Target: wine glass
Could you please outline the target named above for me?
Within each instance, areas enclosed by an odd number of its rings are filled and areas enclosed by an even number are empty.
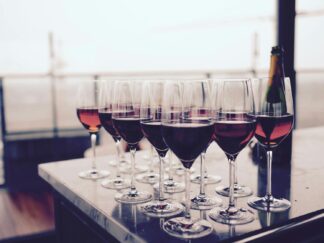
[[[247,145],[254,135],[256,124],[254,113],[254,104],[252,92],[251,81],[244,79],[235,79],[231,80],[224,80],[219,82],[215,98],[216,98],[215,117],[215,126],[214,139],[219,146],[225,153],[229,162],[229,180],[230,184],[229,203],[228,207],[224,208],[215,208],[210,211],[209,216],[212,219],[218,222],[231,225],[245,224],[254,220],[254,214],[250,211],[246,209],[236,207],[234,196],[234,171],[235,161],[240,151]]]
[[[222,206],[222,200],[215,196],[210,196],[206,195],[205,190],[204,169],[205,160],[205,156],[207,148],[200,154],[200,177],[203,178],[200,182],[200,191],[198,195],[191,199],[191,208],[199,210],[208,210],[217,206]],[[210,94],[203,92],[199,92],[200,89],[204,90],[209,91],[209,84],[207,80],[206,81],[192,82],[192,89],[198,90],[198,92],[191,92],[194,94],[191,98],[195,100],[199,100],[210,99]],[[211,119],[211,100],[208,101],[209,107],[205,108],[206,107],[196,108],[195,113],[196,113],[194,117],[190,117],[191,120],[196,120],[200,121],[203,120],[207,120],[207,121]],[[213,141],[212,138],[207,146]],[[204,95],[206,97],[200,97]]]
[[[237,173],[237,166],[235,162],[234,167],[234,194],[233,194],[235,198],[245,197],[249,196],[253,194],[253,192],[251,188],[247,186],[239,184],[238,182]],[[220,85],[217,85],[223,81],[221,80],[227,80],[225,79],[213,79],[215,80],[211,80],[212,90],[212,94],[213,100],[215,103],[217,99],[216,99],[218,87]],[[220,185],[216,187],[216,192],[221,195],[227,197],[229,197],[229,186],[225,185]],[[214,102],[214,107],[216,107],[216,105]]]
[[[104,128],[112,137],[114,141],[116,146],[117,158],[117,163],[116,171],[117,169],[116,177],[111,179],[106,179],[101,182],[102,186],[109,189],[122,189],[130,187],[130,180],[128,179],[122,178],[120,172],[119,168],[120,164],[119,163],[123,160],[121,156],[121,137],[116,130],[113,125],[112,119],[113,97],[115,82],[114,80],[103,80],[100,82],[99,103],[99,117],[101,124]]]
[[[198,184],[200,184],[202,187],[201,182],[202,177],[204,181],[204,184],[215,184],[219,183],[222,179],[220,176],[216,175],[210,175],[207,170],[205,159],[206,151],[205,151],[201,154],[200,163],[200,174],[191,176],[191,182]],[[214,80],[207,80],[209,81],[211,86],[212,86],[211,92],[211,96],[213,96],[214,92],[214,88],[213,84]]]
[[[191,176],[191,182],[196,184],[200,184],[201,186],[201,180],[203,177],[203,182],[205,185],[208,184],[215,184],[219,183],[222,179],[220,176],[216,175],[211,175],[208,173],[205,161],[206,152],[204,152],[201,154],[200,165],[200,173],[197,175],[195,175]]]
[[[93,153],[92,161],[92,165],[91,169],[84,171],[80,172],[79,176],[84,179],[90,179],[94,180],[99,179],[106,177],[111,173],[105,170],[98,170],[96,166],[96,145],[97,135],[100,129],[101,125],[99,118],[98,109],[98,98],[99,86],[97,80],[88,80],[86,81],[82,81],[78,84],[77,99],[76,105],[77,115],[79,120],[84,127],[90,133],[92,153]]]
[[[190,169],[197,158],[206,149],[212,138],[214,130],[214,123],[211,119],[211,113],[210,100],[208,86],[204,86],[204,81],[188,81],[183,82],[175,81],[170,81],[165,84],[162,109],[162,135],[167,145],[178,158],[186,169],[186,186],[185,201],[186,207],[185,216],[170,219],[163,224],[164,231],[173,236],[185,239],[197,238],[205,236],[211,233],[213,229],[210,223],[205,220],[197,218],[192,218],[190,212]],[[205,110],[206,114],[205,117],[201,118],[199,110]]]
[[[259,210],[271,212],[281,212],[290,208],[291,204],[289,201],[283,198],[278,199],[273,197],[271,185],[272,163],[272,153],[289,134],[293,127],[294,117],[292,93],[289,78],[280,78],[275,81],[280,83],[271,83],[271,78],[261,78],[253,80],[253,86],[256,103],[256,112],[257,126],[255,136],[259,142],[264,148],[266,150],[267,158],[267,184],[266,195],[263,197],[253,197],[248,201],[248,205]]]
[[[142,131],[144,135],[153,146],[156,150],[158,154],[160,162],[159,175],[159,196],[158,200],[151,201],[143,205],[141,208],[146,215],[153,217],[168,217],[173,216],[179,214],[183,211],[183,206],[179,203],[174,201],[168,200],[164,197],[164,189],[163,185],[164,177],[164,170],[165,158],[168,151],[168,148],[162,137],[161,124],[161,111],[163,92],[163,81],[153,80],[155,81],[146,81],[143,88],[142,97],[140,117],[141,117],[141,125]]]
[[[141,183],[152,184],[154,184],[158,182],[159,180],[159,174],[158,174],[154,172],[153,163],[153,147],[151,144],[150,149],[150,153],[149,160],[148,171],[144,173],[141,173],[136,176],[136,180]]]
[[[136,149],[138,144],[143,137],[140,124],[140,103],[142,88],[142,82],[133,80],[134,81],[126,80],[117,80],[115,86],[114,93],[113,106],[112,113],[113,125],[119,134],[127,143],[130,149],[131,161],[131,173],[131,186],[129,190],[118,193],[115,198],[118,202],[130,204],[147,202],[152,199],[152,195],[147,192],[143,191],[138,191],[135,186],[134,182],[135,164],[135,159]]]
[[[164,191],[170,194],[175,193],[179,193],[185,191],[185,187],[184,183],[177,181],[173,178],[174,169],[173,166],[173,158],[174,158],[173,154],[171,150],[169,150],[168,153],[168,171],[167,180],[166,178],[163,182]],[[154,189],[159,190],[160,185],[158,184],[160,183],[156,183],[153,187]]]
[[[206,181],[204,177],[204,163],[205,159],[206,151],[205,151],[201,153],[200,158],[200,178],[204,178],[199,180],[200,184],[200,190],[198,195],[191,199],[191,207],[192,209],[201,210],[208,210],[213,208],[217,206],[221,206],[223,201],[219,198],[215,196],[210,196],[206,195],[205,189],[206,185]]]

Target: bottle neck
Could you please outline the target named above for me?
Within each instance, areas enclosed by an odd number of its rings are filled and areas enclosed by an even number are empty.
[[[270,67],[269,76],[272,80],[273,81],[279,80],[284,78],[285,76],[283,61],[283,59],[281,55],[271,55]]]

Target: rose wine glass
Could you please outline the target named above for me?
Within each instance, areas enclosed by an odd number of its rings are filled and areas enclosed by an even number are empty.
[[[252,88],[250,80],[240,79],[236,79],[232,80],[228,80],[220,81],[215,98],[217,99],[215,103],[215,126],[214,139],[219,146],[225,153],[229,163],[229,205],[225,208],[215,208],[210,211],[209,216],[212,219],[218,222],[231,225],[245,224],[254,220],[254,214],[250,211],[246,209],[236,207],[234,196],[234,172],[235,160],[240,152],[249,142],[254,136],[256,125],[254,114],[254,104],[252,92]]]
[[[117,158],[117,166],[116,168],[117,172],[115,178],[107,179],[103,180],[101,183],[102,186],[109,189],[122,189],[130,187],[130,180],[122,177],[119,170],[120,165],[119,163],[124,160],[121,155],[121,137],[113,125],[112,119],[113,97],[115,82],[114,80],[103,80],[100,82],[99,103],[99,117],[101,124],[104,128],[112,137],[114,141],[116,146]]]
[[[269,85],[269,78],[253,79],[253,86],[256,103],[256,112],[257,126],[255,136],[259,142],[264,148],[266,150],[267,158],[267,182],[266,195],[262,197],[253,197],[248,201],[248,205],[256,209],[269,212],[281,212],[290,208],[291,204],[289,201],[283,198],[274,198],[272,194],[272,184],[271,180],[272,168],[272,153],[289,134],[293,127],[294,120],[292,92],[291,91],[290,78],[281,78],[276,81],[280,84],[273,84]]]
[[[235,198],[246,197],[252,195],[253,193],[252,189],[249,187],[238,183],[237,172],[237,166],[235,162],[234,167],[234,194],[233,194]],[[219,80],[221,79],[213,79],[215,80],[211,80],[212,90],[212,94],[213,100],[215,103],[217,99],[216,99],[218,87],[219,86],[218,84],[227,79],[225,79]],[[229,197],[229,186],[225,185],[220,185],[216,187],[216,192],[220,195],[227,197]],[[216,107],[215,104],[214,102],[214,107]]]
[[[211,140],[214,130],[214,123],[211,119],[211,110],[208,86],[204,86],[204,82],[187,80],[182,82],[178,81],[169,81],[165,84],[162,109],[162,135],[167,145],[178,158],[186,169],[186,185],[185,202],[186,208],[184,216],[170,219],[163,224],[163,230],[169,234],[176,237],[186,239],[199,238],[210,234],[213,230],[211,224],[205,220],[197,218],[192,218],[190,212],[190,169],[194,162],[207,147]],[[202,109],[206,110],[206,116],[200,120],[200,115],[198,111]]]
[[[100,129],[101,125],[99,118],[98,109],[98,98],[99,86],[97,80],[88,80],[86,81],[80,81],[78,86],[76,107],[77,111],[77,115],[79,120],[83,126],[87,129],[90,134],[91,142],[91,146],[93,155],[92,160],[92,165],[91,169],[84,171],[80,172],[79,176],[84,179],[90,179],[94,180],[99,179],[106,177],[111,173],[105,170],[98,170],[96,166],[96,145],[97,135]]]
[[[164,197],[164,189],[163,185],[164,177],[164,170],[165,158],[169,148],[167,146],[163,139],[162,135],[161,126],[161,112],[163,92],[163,81],[153,80],[155,81],[146,81],[143,88],[140,114],[141,120],[141,125],[142,131],[144,135],[153,146],[156,150],[158,154],[160,162],[159,175],[159,196],[157,200],[152,201],[145,204],[141,207],[142,211],[147,215],[153,217],[168,217],[173,216],[179,214],[184,210],[183,206],[179,203],[174,201],[168,200]]]
[[[152,195],[147,192],[143,191],[138,191],[135,186],[134,182],[135,164],[135,159],[136,149],[138,144],[143,137],[140,124],[140,107],[142,87],[142,82],[133,80],[118,80],[115,85],[114,94],[113,107],[112,112],[113,125],[116,130],[121,137],[126,141],[130,149],[132,169],[131,167],[131,186],[129,190],[120,192],[114,197],[118,202],[130,204],[147,202],[152,199]]]

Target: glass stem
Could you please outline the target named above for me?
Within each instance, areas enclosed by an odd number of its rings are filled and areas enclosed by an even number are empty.
[[[154,150],[153,152],[153,147],[154,146],[150,145],[150,154],[149,169],[149,173],[153,173],[153,156]]]
[[[189,219],[191,218],[190,211],[190,169],[188,168],[186,168],[185,179],[186,186],[185,199],[185,218]]]
[[[237,167],[235,161],[236,160],[233,160],[234,164],[234,188],[238,186],[237,169]]]
[[[269,199],[270,200],[272,196],[272,188],[271,186],[272,182],[271,178],[272,170],[272,152],[273,151],[269,150],[267,152],[267,182],[266,195],[267,199]]]
[[[163,187],[164,179],[164,157],[162,157],[159,155],[160,164],[159,173],[159,201],[163,201],[164,199],[164,194],[163,190],[164,186]]]
[[[168,179],[169,181],[173,181],[172,169],[172,165],[173,155],[172,151],[169,151],[169,166],[168,175]]]
[[[200,191],[199,196],[203,197],[204,195],[205,197],[205,179],[204,175],[205,159],[205,152],[203,152],[202,154],[201,152],[200,158],[201,162],[200,171]]]
[[[231,208],[235,208],[234,188],[235,174],[234,176],[235,168],[235,160],[233,159],[229,159],[229,185],[229,209]]]
[[[204,173],[203,171],[203,177],[204,179],[208,179],[208,175],[207,168],[205,163],[205,159],[203,162],[203,169]],[[204,155],[205,157],[205,154]]]
[[[95,133],[91,133],[90,138],[91,136],[91,146],[93,155],[92,160],[92,170],[96,170],[96,135]]]
[[[132,148],[130,149],[131,159],[131,182],[130,193],[132,194],[136,194],[136,188],[134,182],[135,166],[135,158],[136,148]]]
[[[116,176],[119,177],[120,177],[120,172],[119,168],[121,160],[122,160],[121,155],[120,144],[120,140],[116,140],[115,144],[116,146],[117,157]]]

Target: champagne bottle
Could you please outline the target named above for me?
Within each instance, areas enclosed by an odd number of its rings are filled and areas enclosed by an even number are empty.
[[[270,113],[274,113],[279,115],[283,115],[287,113],[287,110],[284,89],[284,80],[285,76],[284,67],[284,50],[281,46],[272,47],[271,54],[270,66],[269,75],[268,88],[264,102],[262,108],[263,112]]]

